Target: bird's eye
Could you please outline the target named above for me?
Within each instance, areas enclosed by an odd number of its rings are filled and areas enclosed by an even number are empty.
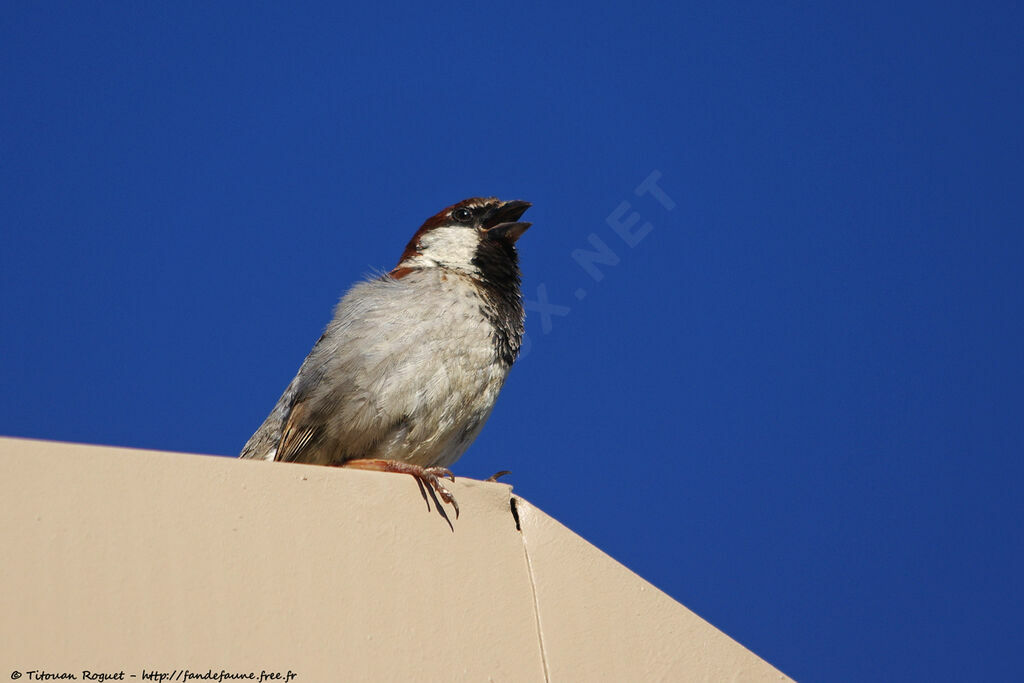
[[[467,223],[471,221],[473,216],[472,212],[468,208],[462,207],[453,210],[452,216],[456,221],[460,222]]]

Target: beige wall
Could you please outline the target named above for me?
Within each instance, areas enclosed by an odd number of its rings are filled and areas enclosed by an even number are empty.
[[[295,682],[350,680],[785,680],[777,670],[525,501],[516,498],[521,532],[511,514],[509,486],[459,479],[453,486],[462,514],[450,524],[423,500],[414,479],[403,475],[0,438],[0,491],[4,556],[0,580],[0,679],[31,671],[125,673],[125,680],[142,681],[142,673],[228,673],[295,672]]]

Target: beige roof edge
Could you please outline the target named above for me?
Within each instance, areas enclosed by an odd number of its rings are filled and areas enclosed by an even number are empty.
[[[507,485],[459,478],[452,486],[462,514],[447,521],[409,476],[0,437],[0,498],[4,506],[3,545],[12,551],[0,566],[0,601],[8,618],[0,619],[0,666],[12,671],[44,670],[49,673],[125,672],[125,679],[145,673],[244,674],[278,673],[298,683],[358,679],[447,680],[787,680],[778,670],[518,496]]]

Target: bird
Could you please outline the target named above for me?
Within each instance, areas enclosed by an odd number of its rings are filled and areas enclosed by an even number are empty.
[[[411,238],[392,271],[355,283],[340,300],[330,322],[269,414],[242,449],[239,458],[313,464],[409,474],[434,491],[459,514],[458,504],[442,479],[455,480],[450,469],[480,433],[519,354],[525,329],[517,241],[532,225],[519,220],[531,204],[521,200],[502,201],[494,197],[474,197],[455,203],[427,219]]]

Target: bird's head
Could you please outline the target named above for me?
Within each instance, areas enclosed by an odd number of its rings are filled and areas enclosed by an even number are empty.
[[[532,204],[521,200],[504,201],[493,198],[469,198],[446,208],[425,221],[408,244],[391,277],[399,278],[419,268],[442,267],[487,279],[513,272],[518,283],[517,255],[514,243],[532,224],[518,220]]]

